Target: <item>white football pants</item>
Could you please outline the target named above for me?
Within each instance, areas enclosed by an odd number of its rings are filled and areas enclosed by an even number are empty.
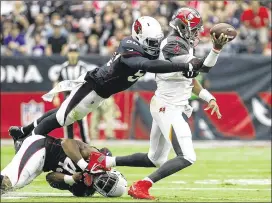
[[[82,120],[85,116],[99,107],[105,99],[101,97],[94,91],[92,85],[87,83],[85,83],[78,86],[72,90],[70,94],[64,101],[61,105],[56,114],[57,121],[58,121],[61,126],[67,126],[73,123],[78,120]],[[84,74],[79,78],[84,78],[86,74]]]
[[[165,163],[168,159],[168,155],[172,146],[177,155],[182,156],[187,160],[193,164],[196,160],[196,155],[193,147],[191,131],[188,124],[184,119],[182,114],[184,110],[185,106],[170,106],[165,104],[161,101],[154,95],[150,104],[150,109],[153,120],[151,132],[150,137],[150,148],[148,154],[149,159],[158,167]]]
[[[11,182],[13,190],[14,189],[22,188],[31,182],[38,176],[42,173],[45,159],[46,152],[45,147],[45,136],[36,135],[34,136],[30,136],[25,139],[20,149],[9,164],[1,171],[1,175],[7,176]]]

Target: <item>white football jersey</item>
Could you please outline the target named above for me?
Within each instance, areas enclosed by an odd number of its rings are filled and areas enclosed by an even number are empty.
[[[177,106],[184,105],[188,104],[188,100],[191,96],[192,93],[193,83],[192,79],[189,79],[183,76],[182,72],[174,72],[172,73],[168,73],[158,74],[157,73],[155,78],[157,85],[157,89],[155,92],[156,97],[168,104]],[[194,59],[193,53],[193,49],[189,49],[189,54],[181,55],[179,55],[178,58],[180,63],[186,63],[192,59],[193,57]],[[167,42],[167,38],[162,41],[161,46],[161,50],[159,58],[161,60],[166,60],[163,51],[162,51]]]

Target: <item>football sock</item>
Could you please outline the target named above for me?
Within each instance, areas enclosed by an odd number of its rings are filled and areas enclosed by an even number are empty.
[[[137,153],[132,155],[116,157],[116,166],[125,166],[142,167],[157,167],[151,162],[146,153]]]
[[[177,172],[191,165],[192,163],[185,159],[181,156],[178,156],[173,159],[169,160],[163,164],[163,165],[150,175],[148,176],[154,183]]]
[[[151,182],[153,185],[154,182],[148,177],[146,177],[142,180],[145,180]]]
[[[30,124],[26,126],[21,128],[21,131],[26,135],[30,134],[33,130],[42,120],[56,112],[57,112],[58,108],[54,108],[56,109],[53,109],[44,113],[41,117]]]
[[[114,157],[106,156],[106,167],[108,168],[117,166],[116,165],[116,157]]]
[[[55,129],[58,128],[62,127],[59,123],[56,118],[56,113],[55,113],[51,115],[42,120],[39,124],[34,130],[34,134],[39,135],[45,135],[49,133]]]

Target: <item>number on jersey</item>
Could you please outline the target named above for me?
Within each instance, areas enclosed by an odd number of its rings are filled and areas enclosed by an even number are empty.
[[[72,161],[69,157],[66,157],[66,158],[63,163],[61,162],[58,163],[58,164],[60,167],[56,169],[57,172],[61,172],[62,174],[63,170],[64,170],[70,173],[71,174],[77,173],[76,172],[76,168]]]
[[[145,73],[144,74],[142,70],[140,70],[132,76],[129,76],[128,79],[129,82],[134,82],[144,75]]]

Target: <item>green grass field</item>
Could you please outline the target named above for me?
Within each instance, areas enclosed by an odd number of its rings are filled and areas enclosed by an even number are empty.
[[[197,158],[197,162],[192,166],[155,184],[151,190],[151,194],[157,197],[159,202],[254,202],[271,202],[271,147],[250,147],[232,147],[226,148],[222,147],[216,148],[196,148]],[[129,201],[139,202],[139,200],[133,200],[130,196],[126,195],[120,198],[108,199],[96,193],[93,197],[83,198],[72,197],[68,191],[61,191],[52,188],[45,182],[45,173],[35,179],[31,184],[20,190],[5,195],[1,197],[1,202],[96,202],[131,202]],[[118,170],[122,172],[127,179],[129,186],[134,181],[141,179],[153,171],[154,169],[118,167]],[[110,147],[115,155],[124,155],[136,152],[144,152],[148,150],[148,146],[129,145],[123,146],[114,145],[116,147]],[[5,167],[12,158],[14,153],[12,146],[1,146],[1,170]],[[171,157],[175,156],[172,152]]]

